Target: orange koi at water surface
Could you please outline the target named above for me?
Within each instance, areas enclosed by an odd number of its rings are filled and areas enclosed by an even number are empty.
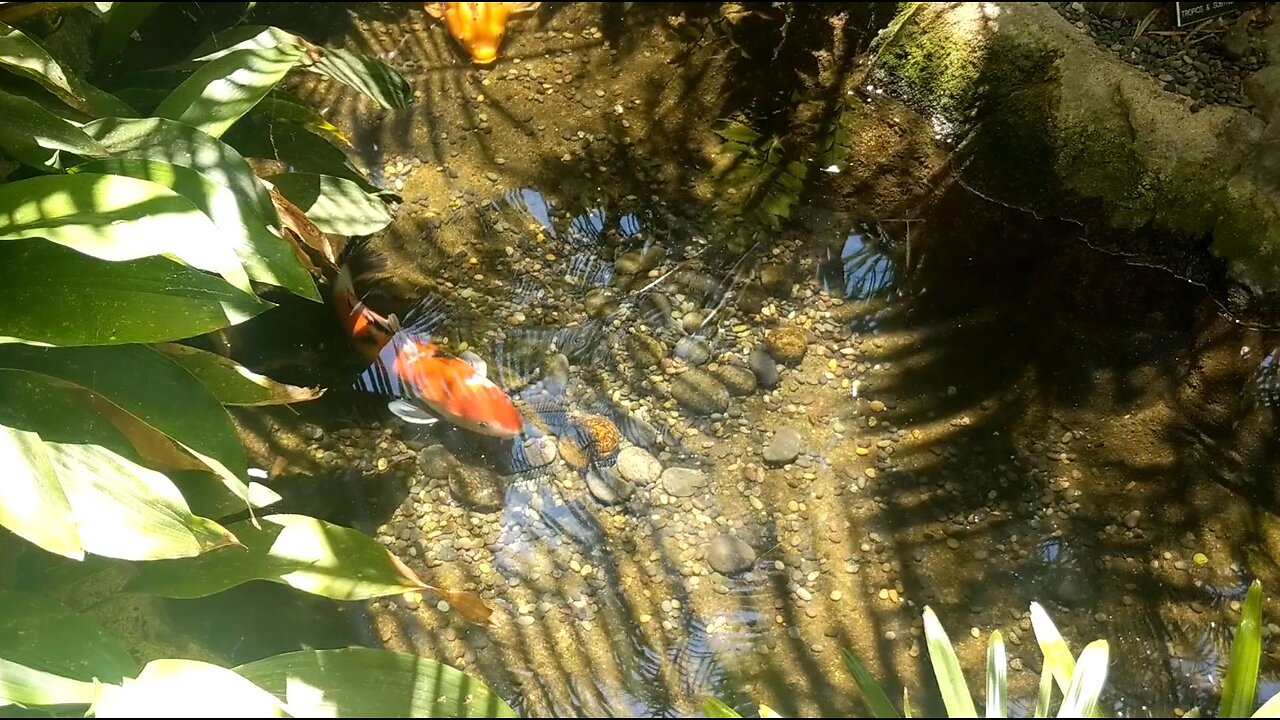
[[[467,49],[476,64],[489,64],[495,61],[504,36],[509,15],[535,11],[541,2],[425,2],[423,6],[429,15],[438,19],[443,18],[451,35]]]
[[[396,397],[387,405],[391,411],[406,422],[430,425],[441,417],[458,426],[477,433],[505,439],[520,435],[523,425],[522,417],[507,393],[487,378],[487,364],[473,353],[465,352],[460,358],[443,355],[436,344],[429,341],[426,334],[432,319],[429,315],[415,319],[412,314],[406,316],[406,327],[393,314],[385,316],[370,309],[356,293],[351,265],[356,245],[346,251],[333,284],[333,303],[343,330],[360,352],[372,363],[356,384],[360,389]]]

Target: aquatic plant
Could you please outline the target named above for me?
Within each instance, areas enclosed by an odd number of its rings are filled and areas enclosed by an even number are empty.
[[[286,404],[314,399],[323,391],[273,382],[222,356],[182,344],[187,339],[227,328],[271,310],[264,287],[321,302],[313,276],[334,257],[327,234],[369,233],[390,223],[385,196],[348,162],[338,131],[313,109],[278,88],[296,72],[320,74],[362,92],[387,108],[407,104],[407,84],[391,67],[371,58],[318,46],[276,27],[237,26],[215,35],[183,62],[135,86],[116,77],[114,92],[53,52],[50,40],[0,22],[0,260],[7,275],[0,307],[0,527],[0,704],[35,709],[86,707],[98,717],[190,712],[266,715],[511,716],[511,710],[478,681],[428,659],[361,648],[290,653],[231,669],[192,660],[155,658],[140,668],[120,640],[54,598],[77,598],[109,577],[123,582],[125,592],[182,598],[206,596],[258,578],[337,600],[358,600],[421,591],[436,592],[478,623],[487,620],[488,608],[475,596],[431,588],[377,542],[354,530],[302,515],[260,515],[281,496],[254,480],[227,406]],[[55,10],[98,28],[100,58],[122,54],[149,13],[172,3],[91,3]],[[254,119],[296,131],[290,151],[257,152]],[[294,171],[258,178],[245,156],[284,160]]]
[[[712,172],[728,191],[722,201],[723,209],[735,215],[747,213],[753,214],[766,224],[776,227],[784,220],[790,218],[792,209],[797,204],[809,167],[794,158],[795,154],[787,151],[780,137],[765,137],[745,124],[735,121],[725,121],[714,130],[723,140]]]
[[[1043,608],[1038,603],[1031,603],[1031,622],[1044,660],[1032,717],[1048,717],[1053,708],[1055,684],[1062,696],[1057,709],[1057,717],[1101,717],[1101,696],[1105,687],[1109,657],[1107,641],[1093,640],[1076,658]],[[1250,715],[1256,701],[1257,679],[1261,651],[1262,593],[1260,582],[1254,581],[1247,592],[1226,672],[1217,717],[1280,717],[1280,694],[1275,695]],[[972,694],[948,635],[931,608],[926,607],[923,613],[925,637],[933,673],[948,717],[978,717]],[[989,638],[985,669],[985,717],[1007,717],[1007,663],[1002,634],[996,629]],[[901,712],[895,707],[886,692],[855,655],[845,650],[842,657],[874,718],[913,717],[909,697],[904,687]],[[712,697],[703,704],[706,717],[733,718],[742,716],[721,701]],[[781,717],[769,707],[759,706],[759,717]],[[1182,717],[1199,717],[1199,709],[1192,709]]]

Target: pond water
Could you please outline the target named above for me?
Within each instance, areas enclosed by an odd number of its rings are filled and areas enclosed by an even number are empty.
[[[365,48],[398,66],[416,88],[413,108],[381,114],[317,85],[312,98],[352,138],[376,180],[404,195],[393,226],[370,241],[387,270],[366,280],[372,307],[399,314],[428,297],[443,303],[436,337],[451,352],[473,349],[526,413],[525,435],[512,442],[395,420],[380,397],[351,387],[363,368],[328,309],[289,305],[244,329],[236,357],[280,380],[332,387],[320,401],[296,408],[237,413],[254,457],[294,508],[369,530],[432,585],[475,590],[497,611],[492,629],[474,628],[430,594],[339,608],[275,587],[247,586],[213,600],[167,603],[173,623],[237,664],[291,648],[365,644],[417,652],[479,675],[525,716],[691,716],[713,695],[749,713],[761,702],[788,716],[866,714],[840,656],[850,649],[895,693],[907,685],[916,708],[937,711],[919,620],[926,604],[937,612],[978,688],[988,633],[999,628],[1008,640],[1016,698],[1032,697],[1040,666],[1027,606],[1043,603],[1076,652],[1095,637],[1111,641],[1109,710],[1136,718],[1213,705],[1246,584],[1256,576],[1275,589],[1274,336],[1232,324],[1200,287],[1091,249],[1073,224],[1036,218],[952,187],[912,217],[877,217],[866,206],[807,187],[779,228],[733,206],[736,192],[710,175],[718,138],[709,131],[743,89],[723,61],[725,42],[664,25],[662,9],[616,12],[585,3],[511,21],[508,41],[492,70],[476,71],[415,5],[364,3],[358,12],[290,20],[317,40]],[[1268,631],[1261,694],[1280,690]],[[758,86],[756,96],[785,95],[793,88]]]

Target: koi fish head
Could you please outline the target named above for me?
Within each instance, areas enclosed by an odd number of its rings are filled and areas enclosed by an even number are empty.
[[[445,3],[423,3],[427,12],[437,18],[443,17],[451,35],[466,48],[476,64],[489,64],[495,61],[504,36],[508,17],[514,13],[528,12],[537,8],[541,3],[495,2],[449,2]]]

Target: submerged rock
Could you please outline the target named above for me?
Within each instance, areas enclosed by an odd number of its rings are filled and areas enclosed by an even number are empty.
[[[450,472],[449,487],[452,496],[465,507],[476,512],[489,513],[501,509],[507,485],[502,477],[486,469],[459,464]]]
[[[680,339],[675,346],[674,356],[692,365],[699,366],[708,362],[711,357],[711,350],[709,345],[705,340],[692,336],[687,336]]]
[[[647,451],[640,447],[627,447],[620,451],[617,462],[617,469],[623,478],[639,485],[648,485],[656,481],[662,472],[662,464]]]
[[[808,332],[802,328],[794,325],[788,325],[776,329],[768,333],[765,337],[765,346],[772,357],[782,364],[794,365],[802,361],[807,352],[808,342]]]
[[[597,466],[588,471],[586,478],[586,483],[589,491],[596,500],[605,505],[613,505],[623,502],[635,492],[635,485],[622,477],[617,467],[601,467]]]
[[[753,349],[748,358],[748,365],[753,373],[760,387],[767,389],[773,389],[777,387],[779,380],[779,375],[776,362],[766,348],[761,345]]]
[[[803,449],[804,441],[799,431],[791,427],[782,427],[777,430],[772,438],[763,449],[763,457],[766,462],[775,465],[783,465],[793,462]]]
[[[696,368],[692,368],[672,379],[670,387],[671,395],[683,408],[697,415],[707,415],[726,412],[730,402],[729,390],[711,374]]]
[[[628,340],[631,356],[637,365],[643,368],[656,368],[668,354],[668,349],[665,343],[658,339],[641,333],[631,334]]]
[[[665,256],[665,250],[662,246],[652,245],[642,250],[628,252],[619,257],[615,264],[615,271],[621,275],[629,275],[647,272],[657,266]]]
[[[661,474],[660,480],[665,491],[669,494],[676,497],[690,497],[706,487],[709,478],[703,471],[693,469],[674,467],[665,469]]]
[[[754,372],[747,368],[734,365],[721,365],[713,373],[729,391],[732,395],[739,396],[749,395],[757,389],[757,378]]]
[[[418,463],[426,477],[439,480],[447,480],[450,476],[452,469],[459,463],[448,449],[438,443],[424,448],[418,455]]]
[[[722,575],[731,576],[739,574],[748,570],[754,565],[757,557],[756,551],[745,541],[729,533],[722,533],[712,539],[707,552],[707,561],[711,568]]]

